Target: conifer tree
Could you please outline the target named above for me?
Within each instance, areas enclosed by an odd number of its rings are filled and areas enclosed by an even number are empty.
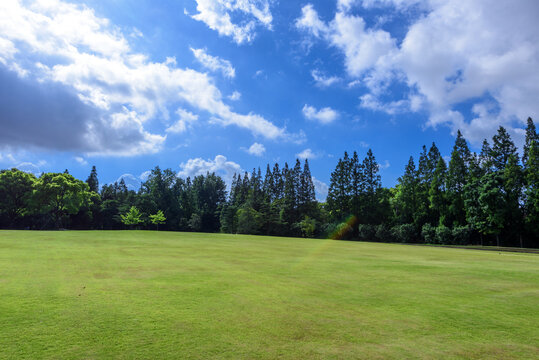
[[[367,224],[376,224],[380,222],[380,215],[379,192],[381,188],[381,177],[379,174],[379,166],[375,158],[371,149],[369,149],[362,163],[363,176],[364,182],[365,203],[363,209],[363,216]]]
[[[96,167],[92,165],[92,169],[90,174],[86,182],[88,184],[90,191],[97,193],[99,193],[99,183],[97,175]]]
[[[465,216],[463,196],[463,190],[467,177],[467,168],[471,154],[471,153],[464,138],[459,130],[456,138],[448,168],[447,179],[447,185],[449,205],[448,214],[450,224],[461,225],[465,225]]]
[[[527,126],[526,130],[525,143],[523,149],[522,163],[526,167],[529,156],[529,153],[531,149],[533,143],[539,143],[539,134],[537,133],[535,125],[531,117],[530,116],[527,120]]]

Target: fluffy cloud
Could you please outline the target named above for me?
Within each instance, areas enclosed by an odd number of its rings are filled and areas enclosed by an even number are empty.
[[[204,22],[210,29],[217,31],[219,35],[231,37],[238,44],[252,41],[256,34],[255,29],[258,24],[268,29],[272,29],[272,15],[269,8],[270,0],[243,0],[239,1],[223,0],[196,0],[198,14],[191,15],[193,19]],[[233,18],[242,17],[241,24],[234,23],[232,19]]]
[[[241,166],[234,162],[228,161],[226,157],[222,155],[217,155],[214,160],[209,159],[205,160],[201,158],[190,159],[186,162],[180,164],[180,169],[178,176],[183,178],[192,177],[199,175],[206,175],[207,172],[211,173],[215,173],[223,178],[227,184],[231,183],[234,174],[242,172]]]
[[[190,125],[198,120],[198,115],[196,115],[183,109],[179,108],[176,112],[179,118],[175,123],[166,129],[167,132],[172,133],[181,133],[187,130]]]
[[[329,188],[327,184],[317,179],[313,176],[312,179],[315,189],[316,196],[319,201],[325,201],[327,197],[328,191]]]
[[[388,103],[383,103],[377,98],[371,94],[365,94],[360,97],[360,106],[367,109],[375,111],[379,111],[384,112],[388,114],[393,115],[404,112],[409,110],[409,101],[405,100],[392,101]]]
[[[92,154],[133,156],[137,154],[159,152],[167,136],[148,132],[146,124],[157,117],[169,118],[168,107],[180,102],[207,113],[222,125],[235,125],[249,130],[255,134],[274,139],[287,136],[286,132],[257,114],[237,114],[224,102],[221,93],[208,75],[186,68],[177,68],[175,59],[169,58],[163,63],[150,61],[145,54],[133,52],[128,42],[121,32],[106,19],[97,17],[92,9],[56,0],[30,2],[28,6],[16,0],[0,1],[0,116],[3,120],[0,142],[7,146],[33,146],[61,150],[74,150]]]
[[[341,80],[339,77],[333,76],[328,77],[326,76],[321,72],[316,69],[311,72],[311,74],[317,86],[322,87],[328,87],[340,81]]]
[[[248,153],[255,156],[262,156],[265,152],[266,150],[263,144],[257,143],[256,142],[252,144],[247,150]]]
[[[241,97],[241,93],[237,91],[234,91],[229,97],[228,95],[228,99],[233,100],[231,101],[236,101],[240,99]]]
[[[226,77],[231,78],[235,78],[235,70],[230,61],[222,59],[218,57],[207,54],[206,49],[197,49],[191,48],[191,50],[198,61],[205,67],[214,72],[220,72]]]
[[[296,157],[303,160],[306,159],[313,159],[317,158],[317,155],[309,148],[308,148],[297,154],[296,153]]]
[[[83,157],[77,156],[74,158],[76,162],[83,166],[88,165],[88,163]]]
[[[500,124],[506,126],[516,135],[528,116],[537,117],[539,109],[536,99],[539,94],[539,36],[536,24],[535,14],[539,13],[539,3],[532,1],[517,1],[501,0],[495,2],[484,0],[462,2],[458,0],[394,0],[372,1],[339,0],[335,18],[327,23],[321,20],[313,6],[309,4],[303,8],[301,17],[296,20],[296,27],[330,44],[344,55],[344,65],[350,77],[359,80],[370,92],[361,98],[361,106],[374,110],[390,113],[425,110],[430,114],[428,125],[435,126],[441,124],[448,125],[454,132],[459,127],[466,137],[476,143],[483,138],[491,135]],[[415,15],[400,45],[390,33],[379,27],[368,28],[362,17],[352,14],[351,7],[363,7],[362,11],[383,7],[395,16],[402,16],[402,11],[415,6],[422,11],[406,13]],[[391,83],[408,86],[402,98],[387,104],[382,103],[378,98]],[[459,104],[471,104],[471,113],[463,113]]]
[[[35,175],[37,177],[39,177],[42,173],[38,164],[36,164],[29,162],[22,162],[16,166],[17,169],[21,171]]]
[[[317,121],[323,124],[327,124],[331,123],[337,119],[339,115],[338,112],[328,107],[325,107],[319,110],[309,105],[305,104],[302,110],[303,114],[308,120],[312,120]]]

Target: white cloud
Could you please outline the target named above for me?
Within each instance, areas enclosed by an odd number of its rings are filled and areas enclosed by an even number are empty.
[[[199,175],[206,175],[207,172],[211,173],[215,172],[218,176],[219,174],[229,185],[234,174],[242,172],[241,166],[234,162],[228,161],[226,157],[222,155],[217,155],[214,160],[209,159],[205,160],[201,158],[190,159],[186,162],[180,164],[180,169],[178,176],[183,178],[192,177]]]
[[[367,109],[375,111],[379,111],[384,112],[388,114],[393,115],[407,111],[410,108],[409,103],[407,100],[392,101],[388,103],[383,103],[379,101],[376,97],[371,94],[366,94],[360,97],[360,106]]]
[[[22,162],[16,166],[17,169],[21,171],[35,175],[37,177],[39,177],[42,173],[39,166],[30,162]]]
[[[256,35],[255,29],[258,24],[268,29],[272,30],[272,15],[269,8],[270,0],[240,0],[236,1],[226,0],[196,0],[198,13],[191,16],[193,19],[204,22],[210,29],[217,31],[219,35],[232,37],[234,41],[238,44],[252,41]],[[233,15],[235,19],[241,16],[240,24],[234,23],[232,19]]]
[[[371,92],[361,99],[362,106],[378,111],[390,113],[425,110],[430,114],[428,125],[446,124],[454,131],[459,127],[467,138],[475,142],[492,134],[499,125],[504,125],[517,136],[522,132],[517,128],[523,125],[528,116],[536,117],[539,113],[539,106],[536,100],[539,95],[539,34],[535,14],[539,13],[539,3],[534,1],[486,0],[469,1],[451,0],[365,0],[361,1],[339,0],[335,18],[327,23],[321,20],[311,4],[304,6],[301,17],[295,21],[297,28],[306,31],[314,37],[324,40],[344,54],[344,65],[349,75],[362,82]],[[384,6],[391,16],[402,16],[402,11],[416,6],[420,11],[408,12],[412,20],[401,45],[387,32],[378,27],[368,28],[364,20],[350,12],[351,6],[362,6],[365,10]],[[391,82],[407,85],[409,92],[401,98],[384,105],[379,101],[379,97]],[[457,110],[459,104],[471,102],[474,109],[471,120],[464,120],[466,115]],[[489,107],[491,101],[494,105],[488,112],[480,111],[480,107]]]
[[[186,68],[177,68],[175,58],[169,58],[163,63],[150,61],[147,55],[134,52],[120,30],[106,19],[97,17],[92,9],[56,0],[35,1],[26,6],[15,0],[0,1],[0,45],[3,51],[1,61],[11,72],[0,67],[0,81],[16,91],[20,101],[15,103],[0,99],[0,116],[9,122],[4,125],[11,130],[0,133],[0,141],[13,146],[29,145],[64,150],[84,151],[87,155],[131,155],[160,152],[167,135],[154,134],[146,130],[146,123],[158,117],[168,118],[168,106],[185,103],[198,110],[207,112],[222,125],[235,125],[267,138],[276,139],[290,135],[259,115],[251,113],[245,115],[236,113],[223,102],[223,97],[209,75]],[[14,72],[18,68],[28,74],[22,79],[20,71]],[[28,108],[33,112],[28,116]]]
[[[198,116],[190,112],[180,108],[178,108],[176,112],[179,118],[175,123],[166,129],[167,132],[172,133],[181,133],[187,130],[190,125],[198,120]]]
[[[305,104],[302,110],[304,116],[309,120],[315,120],[323,124],[327,124],[331,123],[336,120],[339,116],[338,112],[328,107],[325,107],[319,110],[309,105]]]
[[[214,56],[208,54],[205,49],[198,49],[190,48],[194,55],[197,60],[205,67],[214,72],[220,72],[226,77],[231,78],[235,78],[235,70],[230,61],[222,59],[218,57]]]
[[[148,170],[140,174],[139,179],[142,181],[146,181],[149,177],[151,173],[151,172],[152,171]]]
[[[308,148],[297,154],[296,153],[296,157],[303,160],[306,159],[314,159],[318,157],[310,148]]]
[[[339,77],[333,76],[328,77],[316,69],[311,71],[311,74],[317,86],[322,87],[328,87],[342,80]]]
[[[255,156],[262,156],[265,152],[266,150],[263,144],[257,143],[256,142],[252,144],[247,150],[248,153]]]
[[[73,159],[77,160],[75,161],[81,165],[88,165],[88,163],[83,157],[77,156]]]
[[[360,147],[364,148],[368,148],[370,145],[364,141],[360,141],[359,143]]]
[[[241,97],[241,93],[237,91],[234,91],[229,97],[228,95],[228,99],[232,100],[233,101],[238,101]]]
[[[327,197],[328,191],[329,188],[327,184],[317,179],[313,176],[312,179],[315,189],[316,196],[319,201],[325,201]]]
[[[135,175],[128,173],[122,175],[115,181],[119,183],[123,179],[125,183],[128,190],[137,191],[139,190],[141,186],[141,182],[140,178],[135,176]]]
[[[385,160],[383,164],[380,164],[379,162],[378,167],[381,171],[382,170],[386,169],[390,167],[390,164],[388,160]]]

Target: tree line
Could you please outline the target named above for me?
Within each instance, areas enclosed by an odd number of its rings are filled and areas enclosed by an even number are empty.
[[[522,158],[506,129],[501,126],[490,142],[485,139],[479,154],[471,151],[459,130],[448,163],[442,156],[436,144],[422,148],[417,161],[410,157],[403,174],[393,188],[382,187],[379,165],[370,149],[362,160],[356,152],[343,154],[331,175],[327,199],[325,203],[317,202],[308,160],[295,162],[294,166],[274,164],[267,164],[264,175],[259,167],[250,173],[234,174],[229,193],[223,179],[214,173],[181,179],[170,169],[155,167],[138,191],[129,190],[123,180],[100,187],[95,165],[85,182],[75,178],[66,171],[62,173],[45,173],[38,177],[15,169],[0,171],[0,228],[42,229],[64,228],[79,229],[124,229],[131,228],[252,234],[285,236],[328,237],[338,239],[390,242],[427,243],[464,245],[471,244],[506,246],[539,247],[539,139],[533,120],[528,118]]]

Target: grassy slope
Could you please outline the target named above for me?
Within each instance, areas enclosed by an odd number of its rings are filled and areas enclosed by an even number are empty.
[[[539,356],[539,255],[503,253],[368,243],[209,234],[138,232],[29,232],[1,231],[0,236],[0,358],[201,358],[369,358],[531,358]]]

